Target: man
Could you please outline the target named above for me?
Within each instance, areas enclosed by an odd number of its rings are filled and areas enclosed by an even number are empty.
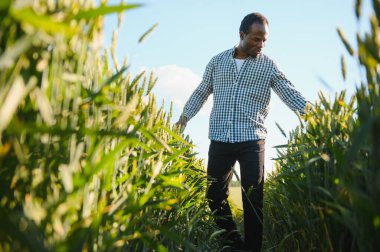
[[[246,249],[250,251],[260,251],[262,242],[263,216],[264,155],[266,131],[264,121],[268,112],[271,92],[272,88],[290,109],[303,115],[307,101],[303,97],[286,78],[275,63],[267,56],[261,53],[268,38],[269,27],[268,20],[259,13],[251,13],[242,20],[240,28],[240,41],[238,45],[213,57],[207,66],[202,80],[185,105],[182,115],[176,125],[184,129],[188,121],[196,115],[211,93],[214,95],[212,111],[210,117],[209,137],[211,141],[207,169],[207,173],[210,183],[206,194],[210,208],[216,216],[216,222],[219,227],[226,230],[224,240],[229,241],[231,246],[236,249]],[[240,164],[243,195],[244,225],[245,240],[244,244],[237,232],[235,223],[232,219],[230,207],[227,201],[228,195],[228,187],[233,174],[232,168],[237,160]]]

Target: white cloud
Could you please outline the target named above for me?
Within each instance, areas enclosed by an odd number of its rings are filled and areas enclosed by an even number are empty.
[[[183,107],[188,99],[192,93],[201,82],[201,77],[196,74],[192,71],[190,69],[181,67],[174,65],[168,65],[166,66],[162,66],[150,69],[158,79],[158,80],[154,89],[154,93],[157,95],[158,101],[165,99],[165,102],[173,101],[174,107],[180,111],[182,111]],[[198,114],[204,116],[209,115],[212,107],[212,99],[213,98],[209,97],[206,103]]]

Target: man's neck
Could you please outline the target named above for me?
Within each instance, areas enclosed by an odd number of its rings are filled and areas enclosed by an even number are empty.
[[[246,59],[249,55],[245,53],[241,50],[240,45],[239,45],[236,47],[235,48],[234,56],[232,56],[236,59]]]

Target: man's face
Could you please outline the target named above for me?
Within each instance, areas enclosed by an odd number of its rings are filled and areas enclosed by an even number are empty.
[[[250,28],[248,32],[249,33],[240,32],[240,47],[244,53],[245,53],[253,57],[255,57],[261,53],[263,48],[265,47],[265,44],[269,35],[269,29],[268,25],[264,24],[257,23],[253,23]]]

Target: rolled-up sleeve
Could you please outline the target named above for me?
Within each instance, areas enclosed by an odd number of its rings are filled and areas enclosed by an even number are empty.
[[[301,115],[305,114],[305,109],[307,102],[300,92],[296,90],[294,86],[286,77],[281,71],[277,65],[273,62],[272,74],[271,85],[272,88],[286,105],[295,112],[299,112]]]
[[[199,85],[194,91],[186,103],[184,107],[182,115],[186,117],[189,120],[197,114],[206,101],[210,94],[212,94],[213,90],[213,84],[212,86],[214,67],[214,58],[212,58],[206,67],[201,83]]]

